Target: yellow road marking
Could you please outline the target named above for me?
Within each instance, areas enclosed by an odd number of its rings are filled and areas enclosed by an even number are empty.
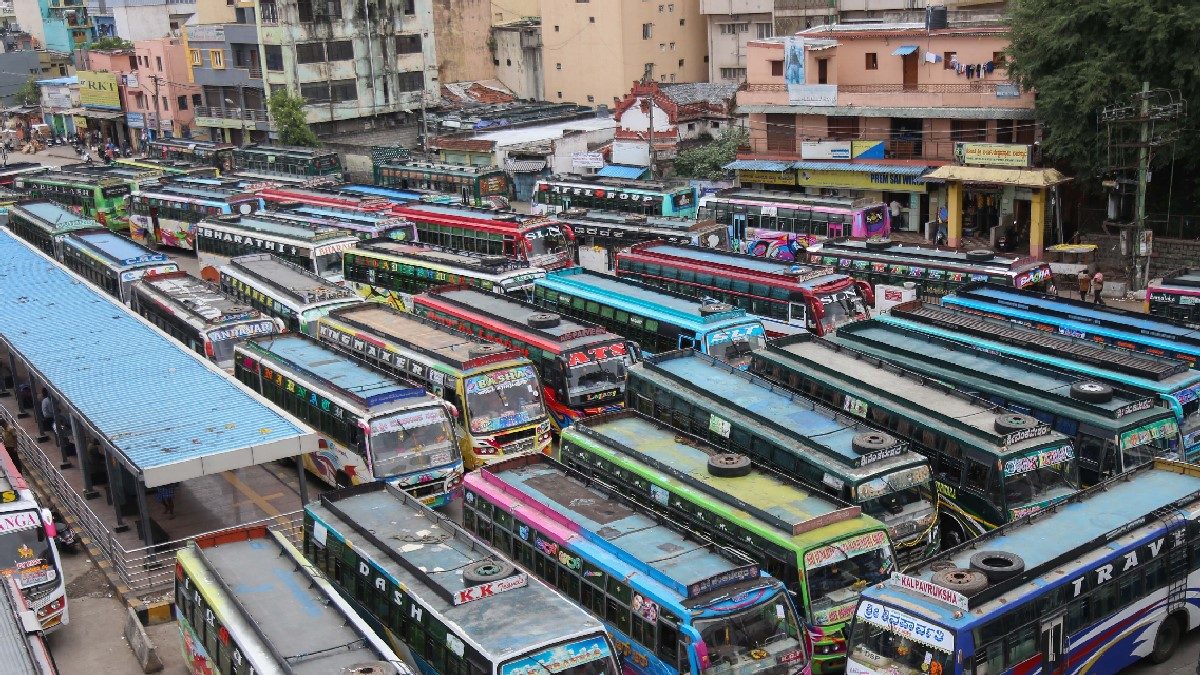
[[[287,520],[281,517],[282,513],[268,501],[268,498],[261,495],[255,491],[243,482],[235,475],[233,471],[226,471],[221,474],[231,485],[245,496],[249,501],[253,503],[268,516],[275,518],[282,524],[287,525]],[[281,492],[269,497],[272,498],[281,496]]]

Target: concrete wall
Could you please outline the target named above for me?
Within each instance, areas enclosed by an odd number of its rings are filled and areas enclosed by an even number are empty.
[[[439,81],[446,83],[496,78],[496,72],[487,45],[490,37],[492,21],[491,12],[491,0],[440,0],[434,4],[434,28],[438,45],[437,60]]]
[[[127,40],[134,42],[166,36],[170,32],[171,12],[167,4],[156,4],[135,6],[127,5],[110,7],[115,24],[117,35]]]
[[[491,0],[490,5],[492,24],[495,25],[528,17],[540,16],[540,0],[505,0],[501,1]]]
[[[492,29],[492,42],[494,46],[493,62],[497,78],[520,99],[541,99],[544,88],[544,71],[542,62],[540,26],[529,26],[527,27],[496,27]],[[538,45],[531,47],[523,45]]]
[[[744,81],[745,77],[731,78],[722,77],[722,69],[747,68],[747,57],[746,46],[749,41],[762,37],[769,37],[774,26],[771,13],[741,13],[760,3],[741,3],[729,0],[723,2],[702,4],[702,12],[714,4],[724,5],[728,4],[731,11],[707,13],[707,48],[710,59],[708,66],[708,82],[727,81]],[[745,24],[747,30],[736,32],[723,32],[722,26]],[[766,26],[767,34],[760,37],[758,25]]]
[[[1153,254],[1150,259],[1150,278],[1158,278],[1165,274],[1188,266],[1195,267],[1200,259],[1200,242],[1189,240],[1171,239],[1156,237],[1153,243]],[[1128,263],[1128,257],[1120,255],[1119,235],[1085,234],[1082,238],[1085,243],[1097,244],[1097,263],[1100,269],[1108,275],[1123,273]]]

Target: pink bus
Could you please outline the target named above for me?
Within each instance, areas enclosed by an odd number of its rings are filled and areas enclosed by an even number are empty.
[[[1200,328],[1200,268],[1186,268],[1164,276],[1161,280],[1148,286],[1146,298],[1146,311],[1151,314],[1181,322],[1193,328]]]

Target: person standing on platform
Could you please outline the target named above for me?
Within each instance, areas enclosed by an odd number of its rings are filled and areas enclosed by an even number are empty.
[[[1086,301],[1087,299],[1087,295],[1091,288],[1092,279],[1088,274],[1087,269],[1082,269],[1078,275],[1078,287],[1081,300]]]

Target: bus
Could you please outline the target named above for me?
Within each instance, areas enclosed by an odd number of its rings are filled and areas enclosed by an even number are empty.
[[[702,440],[637,413],[630,411],[589,418],[565,431],[560,440],[559,458],[563,464],[615,489],[638,504],[725,547],[742,552],[786,585],[812,633],[814,673],[840,672],[844,664],[845,627],[858,599],[858,582],[885,579],[894,566],[886,525],[861,513],[861,509],[822,492],[812,490],[769,469],[750,465],[739,455],[725,454]]]
[[[273,205],[292,207],[304,205],[313,206],[324,206],[373,213],[386,213],[396,206],[394,202],[377,196],[345,193],[331,186],[286,185],[262,186],[257,192],[262,198]]]
[[[1186,362],[1147,354],[1132,353],[1127,350],[1067,336],[1051,334],[998,320],[956,311],[941,306],[907,303],[893,308],[889,315],[879,317],[884,321],[962,343],[982,351],[1009,356],[1067,372],[1151,398],[1174,413],[1182,436],[1183,458],[1188,462],[1200,456],[1200,371],[1190,368]]]
[[[301,552],[280,533],[259,525],[198,536],[176,553],[174,606],[185,662],[191,675],[238,675],[261,674],[328,675],[332,673],[362,672],[359,667],[372,666],[371,672],[416,675],[358,614],[324,574],[307,563]]]
[[[657,217],[623,213],[571,209],[555,215],[559,221],[572,229],[577,241],[578,265],[595,272],[612,273],[616,266],[617,254],[638,243],[652,241],[663,241],[673,244],[690,245],[719,250],[729,250],[728,228],[708,221],[676,217]]]
[[[131,308],[166,333],[193,351],[204,356],[226,371],[233,372],[233,345],[240,339],[279,333],[281,322],[227,296],[215,285],[197,278],[183,271],[146,275],[133,286]]]
[[[275,146],[254,144],[246,146],[238,146],[233,148],[233,163],[238,170],[275,172],[294,176],[315,177],[331,177],[339,181],[342,176],[342,165],[337,151],[298,146]]]
[[[938,496],[933,486],[929,459],[909,449],[903,440],[886,432],[881,432],[838,411],[694,351],[681,351],[653,356],[630,368],[626,406],[699,437],[728,452],[743,455],[793,477],[813,489],[826,492],[860,507],[864,512],[886,524],[898,560],[915,561],[936,550],[940,542],[937,524]]]
[[[396,203],[403,203],[421,201],[433,203],[452,204],[461,203],[461,197],[457,195],[411,188],[405,189],[394,187],[387,187],[376,184],[367,184],[347,183],[336,186],[338,191],[350,194],[380,197]]]
[[[696,218],[698,189],[686,183],[672,184],[654,181],[599,177],[557,176],[537,180],[533,189],[530,202],[531,212],[537,214],[553,214],[572,208],[605,210],[659,217]]]
[[[49,256],[58,260],[62,260],[62,241],[69,233],[102,228],[99,223],[79,216],[67,207],[56,202],[44,199],[20,201],[9,208],[7,226],[11,231]]]
[[[69,620],[65,577],[55,542],[56,531],[50,510],[41,506],[32,490],[14,464],[10,453],[18,452],[18,448],[7,448],[0,444],[0,578],[13,580],[32,612],[36,629],[48,634],[67,624]]]
[[[358,243],[359,239],[347,230],[316,225],[298,223],[290,219],[277,217],[271,211],[251,214],[207,217],[194,227],[197,254],[202,277],[209,280],[218,279],[220,267],[228,263],[232,258],[249,254],[264,253],[274,255],[307,271],[336,283],[342,280],[342,257],[344,252]]]
[[[462,453],[469,470],[507,456],[548,452],[551,440],[551,426],[543,401],[542,388],[533,364],[518,352],[454,331],[434,322],[375,303],[337,309],[321,319],[318,332],[322,341],[382,372],[419,382],[435,395],[449,402],[457,412]]]
[[[616,274],[698,299],[710,298],[742,309],[760,318],[769,334],[781,334],[803,329],[817,335],[825,335],[846,322],[869,318],[869,307],[874,304],[874,295],[869,284],[858,281],[827,266],[798,264],[659,241],[638,244],[617,256]]]
[[[555,219],[455,205],[444,205],[420,202],[396,206],[392,210],[393,214],[404,218],[415,224],[420,241],[483,255],[502,256],[536,267],[556,269],[573,265],[576,255],[575,237],[571,229]]]
[[[384,303],[401,310],[411,308],[413,295],[441,285],[471,285],[494,294],[527,296],[535,280],[545,275],[544,270],[526,266],[502,257],[470,255],[423,244],[407,244],[387,239],[377,239],[363,242],[345,253],[343,262],[345,283],[368,300]]]
[[[143,244],[168,246],[191,251],[195,250],[195,231],[197,223],[205,218],[234,214],[249,214],[264,208],[264,201],[257,196],[234,189],[189,187],[166,181],[137,189],[129,198],[130,230],[131,238]]]
[[[399,487],[428,505],[436,508],[448,504],[463,475],[463,463],[447,402],[430,394],[418,384],[379,373],[305,335],[255,337],[238,344],[235,349],[235,375],[243,384],[319,430],[319,450],[304,455],[304,468],[332,487],[342,487],[381,479]]]
[[[21,176],[43,174],[49,172],[51,167],[37,162],[9,162],[0,168],[0,187],[9,188],[16,187],[16,180]]]
[[[461,203],[479,207],[508,208],[513,189],[509,176],[502,168],[495,166],[472,166],[412,161],[393,161],[373,166],[373,181],[378,185],[406,190],[413,189],[452,195],[456,195]]]
[[[332,581],[366,621],[397,651],[412,670],[428,675],[441,673],[467,675],[620,675],[616,647],[605,632],[604,625],[543,581],[515,568],[499,552],[446,517],[419,504],[414,498],[386,483],[375,482],[328,493],[304,508],[303,547],[305,557]]]
[[[1166,318],[1184,325],[1191,329],[1200,330],[1200,274],[1200,268],[1185,268],[1165,275],[1162,279],[1151,283],[1146,292],[1145,311],[1152,315]]]
[[[986,281],[1017,289],[1045,290],[1054,284],[1050,265],[1031,257],[1019,258],[982,249],[970,251],[942,250],[896,243],[889,240],[857,241],[841,239],[822,242],[808,248],[807,259],[810,263],[830,265],[847,274],[871,284],[902,285],[908,282],[914,283],[919,297],[926,300],[936,300],[973,282]]]
[[[180,268],[168,256],[152,251],[125,237],[102,229],[75,232],[65,235],[62,240],[62,263],[71,270],[128,306],[132,299],[132,286],[145,275],[175,272]]]
[[[1127,475],[1108,480],[1061,506],[1005,525],[968,544],[944,552],[887,581],[864,589],[849,636],[847,674],[998,675],[1002,673],[1116,673],[1144,658],[1161,665],[1171,657],[1186,632],[1196,627],[1195,588],[1200,581],[1200,557],[1194,554],[1200,544],[1200,469],[1192,465],[1157,459]]]
[[[282,322],[286,330],[316,337],[318,319],[336,308],[359,304],[363,302],[353,291],[338,285],[282,258],[264,253],[233,257],[226,266],[221,266],[218,277],[221,290],[232,298]]]
[[[764,344],[766,333],[761,320],[727,304],[703,302],[633,281],[595,273],[577,267],[550,273],[534,282],[533,302],[550,312],[598,324],[617,334],[637,342],[645,355],[682,349],[695,349],[744,369],[748,365],[750,352]]]
[[[404,242],[416,242],[418,238],[415,225],[403,218],[380,212],[371,212],[345,208],[326,206],[297,205],[270,210],[271,215],[280,218],[322,227],[327,227],[345,230],[355,235],[361,240],[367,240],[380,238]]]
[[[76,214],[98,222],[102,226],[114,231],[126,230],[128,226],[126,199],[132,190],[128,183],[118,178],[58,172],[41,174],[24,174],[17,177],[14,184],[17,190],[27,192],[30,198],[51,200],[69,207]]]
[[[518,350],[532,362],[540,375],[546,407],[555,429],[559,431],[584,416],[616,411],[623,407],[627,368],[639,360],[639,346],[598,325],[547,313],[535,305],[466,286],[442,286],[413,297],[412,313],[462,332]]]
[[[212,166],[222,173],[234,170],[233,150],[238,146],[231,144],[188,139],[166,138],[158,138],[149,141],[147,155],[163,160],[182,161],[197,164],[206,164]]]
[[[201,164],[195,162],[164,159],[133,157],[127,158],[121,157],[114,160],[115,165],[160,172],[163,177],[185,176],[202,178],[204,177],[215,178],[221,174],[218,168],[211,165]]]
[[[1125,349],[1186,361],[1194,369],[1200,361],[1200,331],[1169,319],[1144,313],[1059,297],[1051,294],[1017,291],[995,284],[973,284],[941,299],[943,305],[958,310],[1020,324],[1053,333],[1057,333]]]
[[[896,367],[806,334],[775,340],[753,355],[751,372],[771,382],[854,416],[909,443],[909,447],[929,459],[939,500],[939,526],[941,545],[950,548],[999,526],[1070,498],[1079,489],[1078,466],[1072,439],[1036,418],[1008,411],[983,398],[963,392],[912,371]]]
[[[61,166],[59,172],[82,176],[89,176],[99,178],[115,178],[125,182],[133,190],[148,184],[155,183],[164,178],[164,172],[160,169],[122,165],[114,163],[104,164],[96,164],[79,163]]]
[[[58,671],[44,633],[41,629],[30,604],[20,589],[16,580],[10,576],[0,580],[4,587],[0,592],[0,660],[10,672],[26,675],[57,675]]]
[[[712,675],[769,673],[804,675],[811,673],[809,639],[785,586],[749,558],[732,549],[714,546],[712,540],[687,531],[637,506],[618,491],[540,455],[506,460],[464,478],[463,527],[490,542],[525,570],[551,584],[600,619],[617,644],[625,673]]]
[[[750,255],[787,260],[801,259],[805,248],[823,239],[845,237],[860,239],[887,237],[891,231],[891,215],[886,204],[874,200],[814,196],[788,192],[733,188],[700,198],[699,217],[730,227],[736,251]]]
[[[1179,426],[1174,411],[1154,404],[1156,399],[1070,373],[1001,354],[989,353],[912,328],[875,319],[848,325],[828,339],[842,347],[852,349],[989,401],[1005,410],[1035,418],[1073,440],[1071,452],[1077,459],[1081,484],[1088,486],[1157,457],[1182,453]],[[1057,454],[1064,461],[1070,458],[1064,453]]]

